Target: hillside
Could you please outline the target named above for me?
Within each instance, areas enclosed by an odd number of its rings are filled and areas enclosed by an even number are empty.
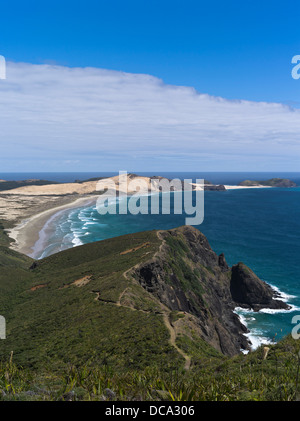
[[[248,358],[240,354],[240,349],[249,349],[249,344],[244,335],[246,330],[233,311],[236,305],[252,307],[257,310],[263,306],[273,308],[286,308],[286,304],[278,300],[272,289],[258,278],[251,270],[241,263],[229,268],[223,255],[216,256],[204,235],[193,227],[181,227],[170,231],[153,231],[128,235],[70,249],[36,262],[3,246],[0,247],[0,314],[7,318],[7,340],[0,340],[0,360],[5,364],[0,367],[0,390],[1,386],[1,373],[12,371],[12,363],[5,365],[13,350],[13,362],[26,368],[24,372],[14,371],[17,381],[24,378],[23,386],[32,390],[32,382],[26,378],[29,371],[34,378],[46,372],[48,377],[66,375],[69,383],[71,374],[77,378],[77,370],[92,374],[87,367],[92,367],[99,376],[114,377],[116,372],[134,376],[148,370],[148,376],[168,377],[173,370],[180,370],[184,379],[188,371],[192,377],[201,370],[214,370],[229,358]],[[128,380],[122,379],[123,387]]]
[[[1,248],[0,264],[2,268],[0,276],[1,294],[0,303],[1,313],[7,319],[7,338],[1,346],[1,358],[13,349],[16,361],[26,365],[37,365],[42,362],[54,360],[57,365],[86,359],[107,360],[113,365],[141,367],[158,364],[184,364],[184,360],[190,364],[191,354],[196,353],[196,359],[202,354],[194,349],[211,348],[210,353],[219,352],[226,355],[232,355],[250,347],[244,335],[245,329],[233,311],[235,306],[267,306],[272,308],[285,307],[285,303],[272,298],[273,292],[248,269],[241,264],[229,269],[223,256],[217,256],[211,249],[205,236],[193,227],[182,227],[168,231],[138,233],[70,249],[35,262],[4,247]],[[191,342],[191,349],[185,354],[179,345]],[[257,290],[256,296],[247,295],[247,283],[251,283],[251,292]],[[237,294],[236,289],[244,293]]]

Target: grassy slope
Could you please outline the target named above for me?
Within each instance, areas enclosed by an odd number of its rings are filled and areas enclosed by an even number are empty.
[[[128,269],[152,256],[159,249],[160,241],[154,231],[125,236],[87,245],[62,252],[40,261],[34,269],[29,269],[33,261],[0,245],[0,313],[7,318],[7,339],[0,341],[0,399],[95,399],[103,399],[104,389],[108,387],[114,390],[116,399],[126,400],[139,399],[237,400],[298,399],[299,343],[289,338],[272,347],[265,361],[262,357],[262,348],[247,356],[242,355],[230,359],[219,354],[195,335],[182,336],[177,339],[177,346],[189,353],[196,362],[188,372],[183,369],[184,358],[169,341],[170,334],[163,320],[158,302],[142,288],[124,275]],[[79,287],[71,283],[80,280],[89,280],[85,285]],[[172,312],[171,317],[173,321],[179,317]],[[9,355],[14,350],[12,361]]]
[[[154,314],[158,304],[138,285],[134,284],[123,275],[125,271],[157,251],[159,240],[154,232],[118,238],[88,245],[63,252],[45,259],[33,270],[23,269],[25,265],[30,266],[28,259],[23,260],[23,256],[19,257],[20,265],[8,266],[13,260],[13,256],[5,260],[5,268],[0,277],[2,292],[0,299],[0,308],[7,321],[7,339],[1,343],[0,355],[3,359],[13,349],[15,361],[26,366],[45,364],[58,367],[70,362],[74,363],[91,359],[100,364],[104,361],[114,366],[139,368],[149,365],[159,365],[163,367],[180,364],[182,358],[168,342],[169,334],[160,315]],[[141,311],[117,305],[120,295],[125,290],[133,292],[137,308]],[[88,276],[89,283],[80,287],[71,284]],[[147,242],[150,244],[137,250],[122,255],[121,253],[139,246]]]
[[[267,358],[263,360],[263,349],[261,348],[250,354],[220,360],[213,358],[202,367],[187,371],[179,368],[167,371],[163,371],[156,367],[151,367],[140,370],[134,369],[118,370],[105,364],[91,365],[84,363],[77,365],[67,365],[59,371],[53,371],[45,367],[41,370],[32,370],[15,365],[11,359],[0,364],[0,400],[101,400],[105,399],[116,401],[132,400],[231,401],[243,400],[260,401],[300,400],[299,373],[299,343],[289,337],[274,346],[271,346]],[[114,392],[111,397],[107,397],[106,388]]]
[[[8,224],[3,220],[0,219],[0,245],[6,246],[10,246],[9,245],[11,241],[7,235],[6,234],[4,230],[5,228],[9,228]]]

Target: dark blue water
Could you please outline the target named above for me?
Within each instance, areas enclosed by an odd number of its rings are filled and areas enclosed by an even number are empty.
[[[251,330],[251,339],[254,343],[263,338],[270,341],[291,332],[292,327],[291,320],[294,315],[300,312],[300,204],[300,187],[285,189],[276,188],[231,190],[222,192],[205,192],[205,213],[204,222],[197,228],[205,234],[216,253],[224,252],[229,265],[242,261],[254,270],[259,277],[277,288],[286,295],[287,301],[294,306],[292,312],[239,312]],[[63,214],[56,223],[56,229],[49,241],[49,246],[45,251],[45,256],[58,250],[129,233],[154,229],[169,229],[185,224],[185,215],[109,215],[100,216],[94,205],[87,208],[74,209]],[[163,173],[169,178],[205,178],[215,183],[236,184],[245,179],[263,180],[274,177],[290,178],[300,186],[300,173]],[[85,179],[101,175],[93,173],[73,174],[32,175],[28,176],[20,175],[19,179],[28,178],[44,178],[56,181],[74,181],[74,179]],[[8,179],[4,174],[0,174],[0,178]],[[154,175],[149,173],[143,175]]]
[[[172,179],[177,177],[183,179],[189,179],[204,178],[214,183],[234,185],[246,179],[261,180],[265,180],[276,177],[283,178],[288,178],[300,185],[300,173],[290,172],[211,172],[202,172],[147,172],[139,173],[137,174],[147,176],[160,175]],[[81,180],[81,181],[96,177],[109,177],[117,175],[119,172],[54,172],[12,173],[0,172],[0,179],[9,180],[41,179],[59,182],[73,182],[76,180]]]

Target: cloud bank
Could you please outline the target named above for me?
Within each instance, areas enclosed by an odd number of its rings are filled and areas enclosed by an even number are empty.
[[[300,111],[281,104],[244,101],[232,101],[199,93],[192,88],[164,84],[162,80],[149,75],[126,73],[94,68],[71,68],[53,65],[37,65],[22,63],[7,63],[7,79],[0,81],[0,113],[1,171],[116,171],[121,170],[152,171],[173,170],[195,171],[206,170],[219,171],[268,170],[297,171],[299,167],[300,149]]]

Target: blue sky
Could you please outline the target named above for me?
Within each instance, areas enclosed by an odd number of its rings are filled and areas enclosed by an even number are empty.
[[[52,62],[69,66],[92,66],[129,72],[152,74],[171,84],[193,86],[201,92],[229,98],[283,102],[299,101],[300,85],[290,77],[292,56],[300,53],[299,19],[300,11],[300,1],[249,1],[149,0],[92,0],[12,1],[1,3],[0,48],[1,54],[12,60],[34,63]]]
[[[194,1],[145,0],[51,1],[13,1],[1,3],[0,32],[0,52],[9,62],[53,65],[45,69],[43,79],[49,78],[49,83],[59,77],[54,67],[59,64],[64,74],[64,68],[90,67],[153,76],[161,80],[166,85],[192,87],[202,94],[230,99],[283,103],[300,109],[300,81],[291,78],[291,58],[300,52],[299,14],[300,1]],[[71,130],[66,126],[66,135],[61,137],[61,142],[68,144],[67,136],[73,136],[74,149],[66,146],[63,154],[66,161],[71,162],[69,170],[101,170],[95,162],[95,154],[101,150],[102,145],[115,141],[115,149],[107,150],[107,162],[104,170],[118,170],[125,158],[130,168],[122,169],[135,170],[140,166],[146,170],[177,169],[180,164],[183,170],[189,169],[196,170],[201,162],[206,170],[263,170],[296,170],[299,150],[298,113],[293,115],[293,124],[288,118],[275,131],[274,144],[270,145],[272,119],[267,118],[270,130],[266,135],[266,127],[254,136],[258,141],[252,148],[229,145],[228,126],[232,131],[232,138],[237,137],[236,122],[231,115],[227,121],[223,118],[220,124],[227,127],[228,145],[223,147],[217,144],[223,132],[214,133],[205,126],[205,145],[200,141],[197,159],[188,151],[180,148],[180,140],[176,139],[175,153],[168,158],[166,153],[173,137],[172,129],[166,142],[162,160],[146,148],[137,148],[138,165],[116,140],[117,133],[98,131],[99,151],[90,138],[79,138],[75,141]],[[7,121],[13,121],[13,115],[5,120],[0,142],[7,140],[24,148],[22,164],[17,152],[13,160],[14,149],[9,149],[6,161],[1,163],[3,170],[26,170],[35,165],[37,170],[57,170],[63,162],[47,155],[58,136],[45,135],[45,117],[40,109],[36,123],[19,133]],[[22,75],[15,71],[10,74],[21,79],[10,79],[8,66],[8,81],[0,81],[1,103],[6,111],[8,90],[13,91],[12,80],[22,88]],[[27,86],[27,96],[18,99],[21,108],[20,127],[28,117],[24,115],[27,101],[29,108],[36,109]],[[287,149],[293,142],[291,158],[286,157],[281,160],[282,150],[277,146],[288,137]],[[203,139],[203,126],[199,121],[192,143],[195,149],[197,137]],[[188,118],[177,123],[188,130],[195,125]],[[128,125],[125,137],[132,151],[136,142],[130,138]],[[63,133],[62,124],[52,117],[50,132],[58,126]],[[85,72],[82,92],[77,95],[84,95],[90,74]],[[178,109],[167,117],[174,122],[181,113]],[[88,152],[80,149],[80,142],[92,144]],[[150,141],[141,131],[139,141],[143,144]],[[242,121],[243,108],[240,109],[238,120],[241,127],[246,123]],[[182,129],[182,142],[191,141],[191,133],[186,137]],[[157,99],[152,96],[147,105],[155,107]],[[32,137],[43,141],[37,149]],[[78,107],[81,120],[87,109]],[[160,123],[156,122],[153,134],[157,135]],[[110,124],[117,119],[117,114],[111,121],[103,120],[103,124]],[[35,91],[35,104],[39,103],[38,92]],[[206,114],[205,122],[216,115]],[[98,136],[96,129],[90,136],[94,139]],[[213,156],[218,148],[222,156]],[[88,118],[95,127],[96,120]],[[141,87],[147,90],[144,79]],[[64,112],[70,99],[68,94]],[[165,127],[163,139],[168,137]],[[262,114],[257,107],[257,118]],[[255,124],[255,115],[249,126]],[[160,145],[164,146],[164,141],[160,138]],[[263,139],[268,139],[262,148]],[[35,157],[34,165],[30,157]],[[80,84],[77,73],[76,81]],[[120,100],[114,96],[114,101]]]

